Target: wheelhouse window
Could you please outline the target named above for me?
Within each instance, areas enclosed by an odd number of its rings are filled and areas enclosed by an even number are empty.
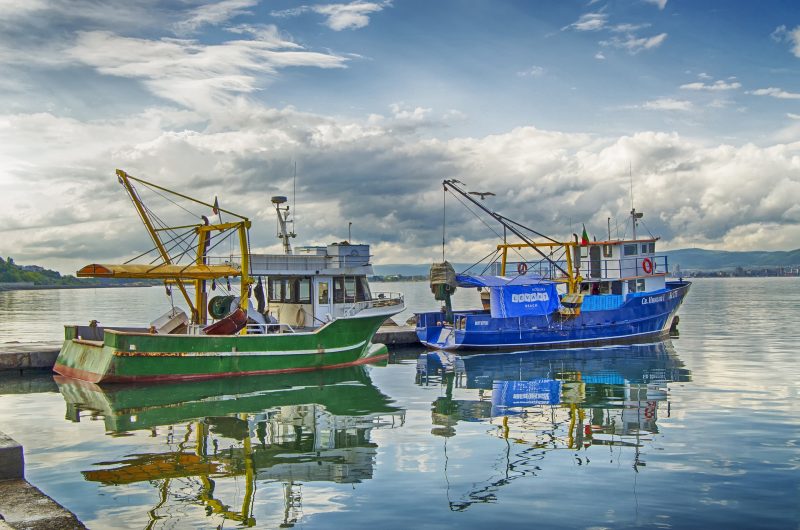
[[[344,279],[345,287],[345,301],[349,303],[356,301],[356,281],[355,277],[347,277]]]
[[[285,286],[286,280],[282,279],[276,279],[270,278],[268,285],[268,298],[270,302],[282,302],[285,297]]]
[[[637,254],[637,245],[635,244],[627,244],[623,246],[623,252],[624,256],[638,255]]]
[[[645,279],[633,279],[628,281],[628,289],[629,293],[640,292],[645,291]]]
[[[371,300],[371,295],[366,277],[353,277],[341,277],[333,279],[333,289],[334,303],[351,303],[359,301]]]
[[[303,304],[311,304],[311,278],[301,278],[297,280],[297,302]]]
[[[612,257],[613,253],[613,246],[609,244],[605,244],[604,246],[603,244],[603,256],[607,258],[608,258]]]
[[[370,291],[368,282],[366,278],[362,276],[357,278],[356,293],[356,301],[364,301],[371,300],[372,296]]]
[[[340,277],[333,279],[333,293],[334,303],[344,303],[345,299],[344,284],[344,279]]]
[[[297,298],[297,284],[295,280],[290,279],[285,281],[285,290],[283,302],[291,303],[296,302]]]
[[[283,303],[294,303],[311,304],[311,282],[310,278],[275,278],[268,281],[268,297],[270,302]]]

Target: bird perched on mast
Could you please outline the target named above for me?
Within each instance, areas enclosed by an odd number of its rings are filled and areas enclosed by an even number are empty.
[[[486,196],[494,196],[496,195],[492,192],[478,192],[470,191],[469,194],[478,196],[482,199],[480,200],[485,200]]]

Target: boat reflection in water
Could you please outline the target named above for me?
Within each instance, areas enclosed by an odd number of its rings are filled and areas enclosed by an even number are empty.
[[[134,485],[158,490],[147,514],[149,529],[177,524],[225,525],[225,519],[239,526],[292,526],[303,517],[302,486],[315,482],[356,483],[372,478],[377,446],[369,440],[372,429],[400,427],[405,414],[374,386],[363,366],[311,373],[245,377],[193,382],[131,386],[115,385],[102,388],[90,383],[61,377],[56,380],[67,405],[67,417],[75,422],[87,417],[103,420],[109,435],[129,435],[138,430],[150,430],[152,436],[163,438],[163,451],[126,455],[123,459],[96,463],[97,468],[82,472],[86,480],[121,488],[123,494]],[[255,519],[253,503],[274,504],[266,511],[269,521]],[[256,501],[256,485],[260,493]]]
[[[450,509],[460,511],[477,502],[495,502],[499,488],[522,476],[539,474],[543,458],[550,451],[564,449],[574,455],[574,462],[579,465],[589,464],[590,446],[630,447],[632,454],[632,466],[636,472],[645,464],[641,449],[659,432],[657,422],[660,415],[670,417],[667,383],[690,381],[690,373],[678,358],[670,341],[596,348],[489,354],[464,356],[438,351],[422,354],[417,363],[417,383],[421,385],[443,385],[446,393],[432,404],[432,434],[448,438],[455,436],[460,422],[487,422],[494,426],[488,433],[506,440],[505,468],[497,475],[484,480],[468,481],[473,485],[457,500],[450,500]],[[623,453],[611,452],[612,461],[621,458]]]

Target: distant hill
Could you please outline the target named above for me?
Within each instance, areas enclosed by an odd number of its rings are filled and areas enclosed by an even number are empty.
[[[427,276],[430,270],[431,264],[400,264],[374,265],[373,268],[375,275],[382,276],[397,275],[409,277],[414,276]],[[469,264],[455,264],[454,262],[453,266],[456,272],[460,272],[469,267]]]
[[[81,278],[69,275],[63,276],[58,272],[35,265],[17,265],[11,257],[7,259],[0,258],[0,288],[5,284],[32,284],[36,286],[59,287],[82,287],[105,286],[116,286],[149,283],[133,279],[115,279]]]
[[[666,252],[671,267],[680,266],[681,270],[727,270],[741,267],[745,269],[786,266],[800,266],[800,249],[788,251],[716,251],[693,248]]]
[[[677,264],[684,271],[700,270],[705,271],[720,271],[731,270],[741,267],[745,269],[786,266],[800,266],[800,249],[788,251],[721,251],[692,248],[664,252],[668,257],[670,268],[674,268]],[[431,264],[388,264],[373,266],[375,274],[382,276],[391,275],[414,276],[427,275]],[[464,270],[470,264],[453,264],[457,272]]]
[[[37,286],[42,285],[82,285],[84,282],[72,276],[62,276],[59,272],[42,268],[38,266],[21,266],[16,264],[10,256],[7,260],[0,258],[0,283],[32,283]]]

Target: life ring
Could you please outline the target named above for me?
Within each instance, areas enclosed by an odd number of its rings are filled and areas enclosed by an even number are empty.
[[[650,258],[644,258],[642,262],[642,267],[643,271],[647,274],[651,274],[653,271],[653,264]]]
[[[520,276],[521,275],[525,275],[528,271],[528,267],[526,263],[524,262],[519,262],[517,266],[517,270]]]

